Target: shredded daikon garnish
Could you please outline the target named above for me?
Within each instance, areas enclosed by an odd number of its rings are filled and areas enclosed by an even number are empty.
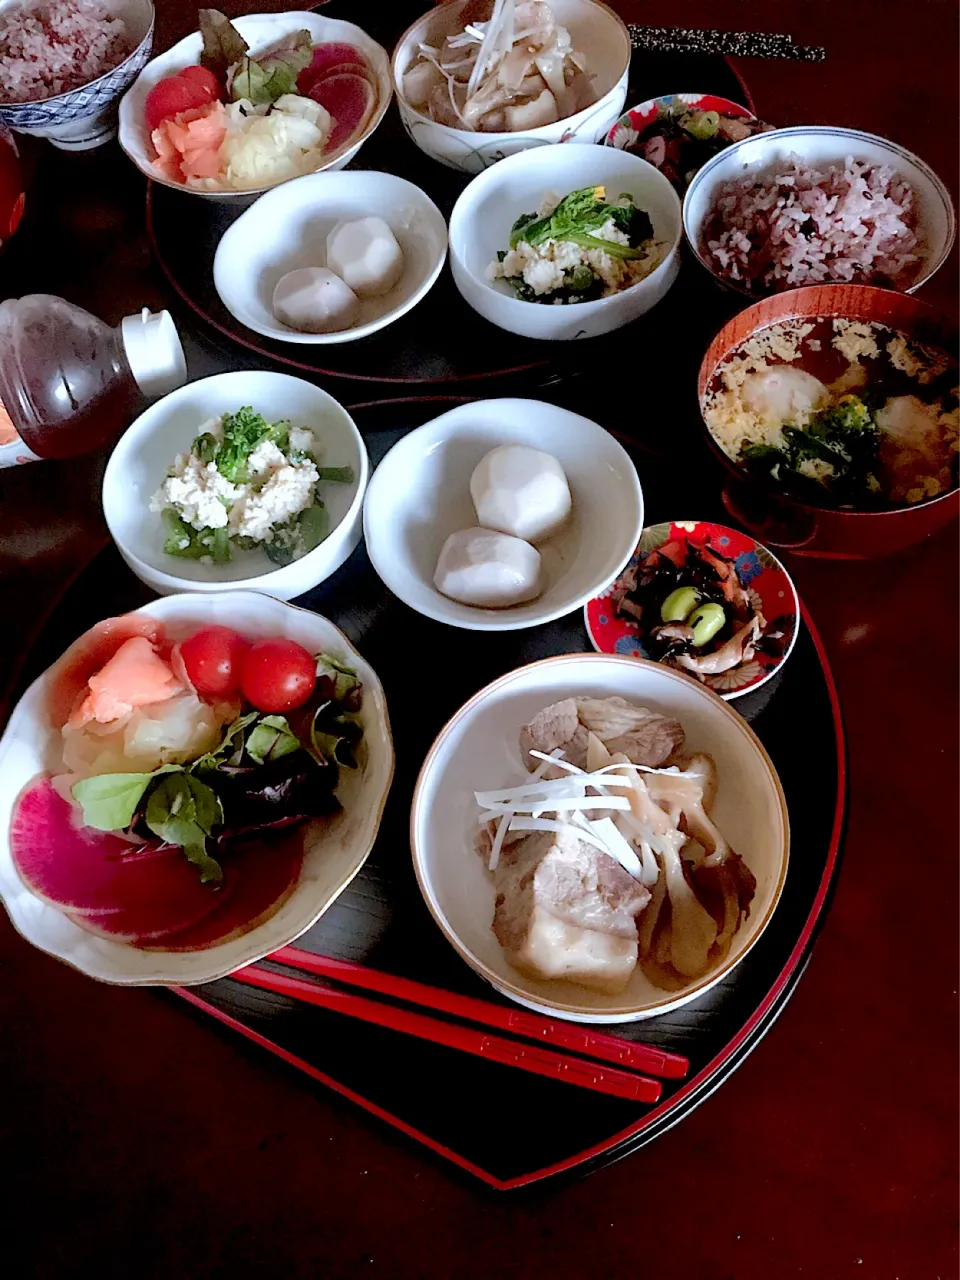
[[[488,862],[488,870],[492,872],[497,869],[509,821],[508,816],[502,816],[498,822]],[[559,762],[565,753],[560,747],[547,755],[543,755],[541,762],[533,772],[531,776],[534,780],[542,779],[543,775],[551,764]],[[484,826],[486,822],[494,820],[496,815],[491,813],[486,817],[481,817],[480,824]],[[482,803],[477,795],[478,803]]]

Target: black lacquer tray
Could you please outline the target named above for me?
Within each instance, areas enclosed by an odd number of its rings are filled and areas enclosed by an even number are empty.
[[[151,182],[147,199],[147,227],[154,256],[183,305],[207,328],[265,360],[307,376],[344,379],[367,384],[427,390],[433,384],[464,385],[470,394],[479,394],[478,384],[543,386],[585,370],[595,361],[612,359],[657,330],[689,332],[700,351],[738,305],[735,295],[723,293],[689,255],[677,284],[652,313],[612,336],[573,343],[544,343],[511,335],[482,320],[459,296],[447,266],[430,294],[412,312],[377,334],[352,342],[314,347],[280,343],[247,329],[225,309],[214,287],[211,264],[221,236],[247,205],[216,203]],[[720,56],[634,54],[625,108],[662,94],[694,91],[719,95],[752,107],[750,92],[731,62]],[[469,178],[426,157],[407,136],[394,106],[350,166],[398,174],[421,187],[447,216]],[[322,14],[358,22],[390,52],[404,29],[426,9],[424,0],[365,6],[363,14],[340,0],[323,6]]]
[[[777,679],[734,703],[763,740],[780,774],[790,811],[793,855],[781,903],[763,937],[731,975],[699,1000],[663,1017],[610,1030],[687,1055],[692,1065],[686,1081],[668,1081],[656,1108],[619,1100],[518,1071],[224,979],[178,992],[186,1003],[274,1053],[306,1076],[342,1094],[495,1188],[517,1188],[555,1174],[590,1171],[638,1149],[680,1120],[720,1085],[759,1041],[784,1007],[805,965],[838,868],[845,799],[843,729],[833,680],[813,623],[805,612],[796,648]],[[392,597],[374,574],[362,545],[338,573],[298,602],[335,620],[369,660],[384,683],[398,756],[395,780],[375,849],[363,871],[298,946],[464,993],[501,1001],[451,950],[421,901],[407,843],[411,792],[423,757],[443,723],[478,688],[509,669],[551,654],[590,648],[580,613],[526,632],[480,633],[457,631],[421,618]],[[21,684],[47,666],[79,632],[102,617],[136,607],[151,597],[110,548],[101,553],[64,595],[35,646]],[[645,451],[634,454],[648,502],[647,523],[695,514],[701,518],[721,517],[710,473],[683,477],[682,512],[677,510],[677,473],[672,462]],[[412,400],[353,409],[375,463],[404,432],[450,406],[442,402]],[[412,670],[426,660],[434,672],[427,701]]]

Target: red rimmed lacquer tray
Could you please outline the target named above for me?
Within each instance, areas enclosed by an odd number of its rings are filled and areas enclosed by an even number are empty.
[[[737,307],[736,296],[722,292],[691,259],[676,286],[655,313],[622,334],[586,342],[546,344],[508,334],[483,321],[460,299],[447,267],[431,292],[411,313],[379,333],[355,342],[311,347],[279,343],[248,330],[222,305],[213,283],[212,260],[221,236],[244,208],[205,200],[152,183],[148,185],[146,220],[153,255],[185,310],[217,339],[238,345],[257,359],[311,378],[340,379],[369,386],[369,393],[391,386],[426,391],[432,386],[467,389],[471,395],[492,384],[547,385],[581,372],[614,350],[627,352],[639,330],[688,330],[694,316],[705,345]],[[752,95],[733,63],[719,56],[638,53],[634,54],[625,108],[655,96],[694,89],[719,95],[754,109]],[[423,188],[447,216],[469,178],[426,157],[406,135],[393,108],[350,166],[396,173]],[[378,10],[370,5],[361,17],[351,5],[339,2],[323,5],[323,14],[361,23],[389,52],[408,24],[424,11],[424,0],[407,0]]]
[[[832,676],[813,624],[805,612],[797,645],[781,675],[735,705],[752,723],[778,767],[790,807],[793,855],[781,904],[762,939],[732,975],[700,1000],[662,1018],[617,1029],[614,1033],[685,1055],[692,1064],[686,1080],[664,1080],[663,1097],[654,1107],[610,1097],[523,1072],[228,979],[177,992],[186,1007],[214,1018],[220,1028],[240,1034],[302,1073],[306,1088],[322,1083],[498,1190],[518,1188],[555,1175],[590,1172],[649,1143],[706,1099],[747,1056],[782,1010],[804,968],[837,872],[844,815],[844,734]],[[528,632],[491,634],[454,631],[421,618],[394,599],[378,581],[361,546],[344,568],[301,601],[339,624],[377,670],[388,697],[397,753],[396,777],[376,847],[361,874],[296,946],[490,1001],[501,1001],[450,950],[421,901],[409,859],[408,811],[414,780],[431,740],[450,714],[481,686],[508,669],[553,653],[589,649],[580,613]],[[56,607],[35,647],[24,680],[52,661],[75,635],[99,618],[137,606],[149,596],[110,548],[95,559]],[[699,476],[686,469],[680,486],[674,456],[647,447],[634,453],[652,521],[682,517],[719,515],[714,477],[706,466]],[[396,401],[353,408],[374,462],[406,431],[451,406],[446,399]],[[427,708],[409,671],[416,660],[433,662],[444,678],[433,680]]]

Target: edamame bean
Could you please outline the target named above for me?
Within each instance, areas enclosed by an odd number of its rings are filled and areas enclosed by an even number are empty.
[[[688,625],[693,629],[692,644],[698,648],[704,646],[722,629],[726,620],[724,609],[717,603],[708,603],[698,607],[688,620]]]
[[[663,623],[683,622],[699,603],[700,599],[699,593],[691,586],[678,587],[668,595],[661,606],[661,618]]]

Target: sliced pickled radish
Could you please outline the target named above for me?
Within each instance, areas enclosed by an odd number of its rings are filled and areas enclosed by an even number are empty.
[[[334,119],[334,126],[324,149],[326,153],[340,150],[362,132],[374,110],[377,98],[375,91],[367,79],[353,72],[328,76],[315,84],[308,95],[326,109]]]

